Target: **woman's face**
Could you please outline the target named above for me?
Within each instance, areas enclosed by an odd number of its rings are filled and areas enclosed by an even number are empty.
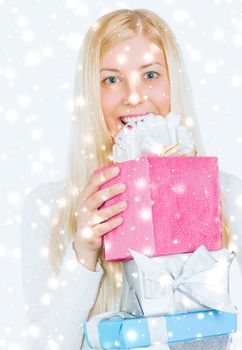
[[[128,39],[126,39],[106,53],[101,60],[100,83],[100,88],[102,108],[105,120],[111,135],[113,138],[122,129],[124,125],[121,121],[120,116],[150,112],[165,116],[170,110],[170,87],[168,74],[163,51],[144,36],[138,35]]]

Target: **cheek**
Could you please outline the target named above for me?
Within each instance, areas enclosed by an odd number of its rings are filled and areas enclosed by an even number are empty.
[[[107,97],[104,91],[103,90],[102,88],[100,91],[101,104],[104,111],[105,110],[107,106],[107,101],[108,103]]]
[[[170,108],[170,89],[168,80],[166,81],[164,81],[156,86],[155,87],[152,92],[152,94],[151,99],[152,99],[154,104],[158,107],[160,114],[165,115],[169,112]]]
[[[165,81],[164,79],[159,87],[159,92],[160,90],[161,94],[162,99],[167,99],[167,95],[169,98],[170,94],[170,87],[168,79],[165,79]]]
[[[164,101],[168,99],[167,96],[169,97],[169,86],[165,83],[160,83],[162,84],[158,84],[150,90],[150,98],[154,100],[159,103],[160,102],[164,103]]]
[[[101,92],[101,102],[103,110],[108,110],[108,111],[112,110],[112,109],[115,104],[115,102],[117,98],[116,93],[112,93],[110,90],[106,89],[102,89]]]

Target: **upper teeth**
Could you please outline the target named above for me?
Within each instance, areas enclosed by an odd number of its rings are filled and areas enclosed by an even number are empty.
[[[120,119],[126,123],[131,122],[139,121],[143,120],[144,116],[145,115],[139,115],[141,116],[133,117],[128,117],[122,118]]]

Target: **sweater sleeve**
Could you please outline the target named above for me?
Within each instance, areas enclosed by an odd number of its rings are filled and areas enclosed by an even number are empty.
[[[222,182],[222,189],[226,199],[227,209],[228,213],[228,217],[231,229],[230,246],[230,251],[233,251],[235,253],[239,266],[242,275],[242,180],[238,177],[232,174],[228,174],[222,171],[220,174]]]
[[[23,288],[25,303],[26,337],[26,345],[28,350],[50,350],[54,349],[63,350],[81,350],[83,342],[83,323],[87,318],[90,310],[94,304],[98,291],[103,273],[101,265],[97,262],[96,271],[92,271],[86,268],[78,262],[70,241],[57,278],[52,273],[48,260],[48,243],[52,220],[56,207],[56,196],[58,199],[58,191],[49,185],[44,184],[37,187],[27,196],[24,204],[21,227],[22,271]]]

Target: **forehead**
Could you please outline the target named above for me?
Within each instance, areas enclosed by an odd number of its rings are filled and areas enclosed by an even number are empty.
[[[101,59],[101,69],[105,67],[112,68],[117,68],[122,69],[128,65],[131,67],[141,66],[153,62],[160,62],[165,68],[165,56],[163,50],[152,42],[149,38],[139,35],[124,40],[115,46],[106,53]]]

